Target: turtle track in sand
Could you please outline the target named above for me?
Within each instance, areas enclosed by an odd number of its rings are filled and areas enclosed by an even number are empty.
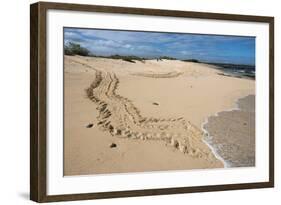
[[[98,125],[102,130],[110,132],[113,136],[136,139],[149,140],[162,140],[170,143],[170,144],[184,153],[196,157],[210,159],[210,153],[201,150],[194,145],[199,143],[203,143],[201,139],[203,135],[203,132],[189,122],[185,121],[182,117],[176,119],[172,118],[168,119],[156,118],[147,118],[142,116],[139,111],[130,100],[115,93],[118,86],[119,81],[115,74],[113,73],[97,71],[95,78],[90,87],[86,91],[88,97],[97,104],[97,109],[99,112],[98,121]]]
[[[182,72],[172,71],[174,72],[162,73],[157,73],[159,74],[153,73],[132,73],[131,75],[139,76],[143,77],[156,78],[172,78],[177,77],[183,74]]]
[[[74,63],[80,64],[91,69],[95,72],[94,80],[86,90],[87,97],[96,104],[99,115],[97,118],[99,128],[104,131],[108,131],[112,136],[135,139],[150,140],[162,140],[167,142],[177,149],[178,149],[183,153],[198,158],[203,158],[207,160],[213,160],[214,156],[210,150],[205,151],[199,148],[206,146],[202,140],[203,132],[184,118],[171,118],[167,119],[163,118],[143,117],[138,108],[134,106],[133,102],[127,98],[119,95],[116,92],[118,87],[119,81],[115,73],[111,72],[101,71],[89,65],[85,62],[73,60]]]

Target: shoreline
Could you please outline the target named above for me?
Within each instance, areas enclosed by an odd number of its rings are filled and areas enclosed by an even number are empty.
[[[224,168],[229,168],[229,164],[219,155],[215,147],[208,142],[205,138],[207,137],[205,136],[211,137],[213,136],[210,136],[208,131],[203,127],[210,121],[208,120],[211,116],[215,116],[217,117],[220,112],[230,112],[234,110],[239,110],[238,101],[238,100],[246,97],[245,95],[244,97],[238,98],[234,103],[234,108],[232,108],[225,110],[219,111],[214,114],[207,116],[201,125],[201,128],[203,132],[202,140],[211,150],[215,157],[219,160],[224,164]]]
[[[237,110],[242,110],[239,106],[238,102],[243,99],[253,95],[254,94],[250,94],[245,96],[237,98],[234,103],[234,107],[226,110],[219,111],[214,114],[207,116],[203,123],[201,125],[201,130],[203,131],[203,135],[202,140],[211,150],[215,157],[223,163],[225,169],[226,168],[235,168],[235,166],[231,166],[231,163],[226,160],[218,153],[218,149],[208,141],[209,140],[205,138],[211,138],[209,139],[210,141],[213,137],[205,127],[209,122],[209,118],[212,117],[218,117],[219,115],[219,113],[226,112],[231,112]]]

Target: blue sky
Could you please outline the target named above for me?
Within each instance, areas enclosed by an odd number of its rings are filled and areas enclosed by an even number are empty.
[[[115,54],[124,55],[133,55],[151,58],[162,56],[169,56],[181,59],[189,59],[193,58],[201,61],[208,62],[233,63],[236,64],[255,64],[255,38],[253,37],[224,36],[210,35],[169,33],[149,32],[121,31],[110,30],[88,29],[64,28],[64,43],[73,42],[78,43],[82,46],[90,50],[93,54],[106,56]]]

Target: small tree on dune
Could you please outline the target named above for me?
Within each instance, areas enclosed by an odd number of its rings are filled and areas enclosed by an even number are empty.
[[[90,55],[90,51],[86,48],[83,47],[79,44],[71,42],[67,43],[69,44],[64,45],[64,54],[67,55],[75,55],[88,56]]]

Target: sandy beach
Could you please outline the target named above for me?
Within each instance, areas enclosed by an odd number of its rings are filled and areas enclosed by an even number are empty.
[[[64,56],[64,175],[78,175],[137,172],[198,169],[223,168],[225,164],[204,141],[205,134],[202,126],[208,118],[212,123],[206,128],[213,135],[217,132],[222,133],[223,125],[211,117],[217,114],[237,107],[237,101],[250,95],[255,96],[255,80],[221,75],[221,71],[214,66],[201,63],[184,62],[179,60],[150,60],[130,62],[119,59],[114,59],[94,57],[70,56]],[[243,113],[239,112],[235,119],[239,121],[247,118],[252,123],[245,122],[244,127],[237,124],[236,128],[251,132],[250,139],[254,140],[254,117],[246,118],[253,114],[252,108],[253,100],[246,98],[247,102],[241,102],[240,107]],[[243,140],[243,135],[237,136],[234,132],[231,143]],[[252,142],[250,151],[245,157],[252,157],[254,150]],[[216,138],[218,142],[223,138]]]

